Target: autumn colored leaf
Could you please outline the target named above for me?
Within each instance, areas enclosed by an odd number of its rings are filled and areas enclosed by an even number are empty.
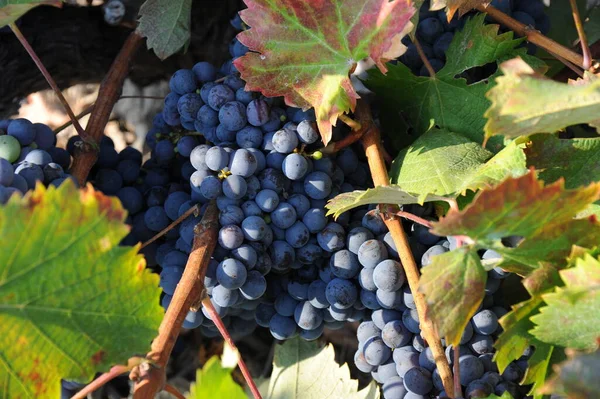
[[[126,212],[116,197],[108,197],[89,187],[78,191],[69,179],[58,189],[41,185],[22,199],[14,195],[7,204],[0,207],[0,357],[0,398],[59,398],[61,378],[87,382],[98,372],[107,370],[111,365],[126,363],[129,357],[146,353],[162,319],[163,311],[159,304],[158,276],[146,269],[143,257],[136,252],[138,248],[118,245],[130,229],[125,223]]]
[[[471,204],[461,211],[455,210],[449,211],[447,215],[433,225],[433,232],[441,236],[454,235],[466,235],[484,245],[488,244],[492,246],[501,238],[514,235],[529,237],[573,219],[576,214],[600,198],[600,184],[596,183],[574,190],[566,190],[562,180],[546,186],[536,178],[535,170],[519,178],[509,178],[493,188],[484,190],[478,193]]]
[[[484,296],[484,290],[487,278],[487,274],[482,265],[477,252],[468,247],[464,247],[435,256],[432,263],[421,270],[422,274],[418,288],[424,293],[428,305],[426,316],[432,318],[442,336],[446,337],[447,341],[453,345],[458,345],[466,325],[477,310]]]
[[[456,12],[458,11],[460,16],[461,16],[475,8],[480,5],[488,5],[492,0],[431,0],[431,9],[437,10],[438,9],[447,8],[446,12],[449,20],[451,20]]]
[[[241,19],[251,28],[239,34],[238,39],[252,51],[233,61],[246,83],[246,90],[260,91],[267,96],[284,96],[286,104],[306,109],[314,106],[320,132],[325,146],[331,139],[332,125],[336,124],[338,116],[353,110],[359,97],[352,86],[349,75],[360,60],[370,57],[384,74],[387,70],[385,62],[401,54],[402,50],[401,40],[408,22],[415,11],[409,0],[304,0],[244,0],[248,8],[240,12]]]
[[[507,137],[515,137],[539,133],[553,133],[568,126],[584,123],[588,123],[597,128],[600,126],[600,78],[590,74],[586,74],[586,80],[581,80],[568,84],[554,81],[538,74],[526,63],[522,59],[516,58],[499,65],[504,75],[497,79],[497,85],[488,91],[487,95],[492,104],[485,114],[488,120],[485,126],[485,134],[487,138],[497,135],[503,135]]]

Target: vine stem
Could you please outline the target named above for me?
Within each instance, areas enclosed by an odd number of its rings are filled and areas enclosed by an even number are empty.
[[[112,367],[109,372],[104,373],[99,377],[95,379],[74,395],[71,399],[82,399],[86,398],[88,394],[90,394],[98,389],[110,381],[119,376],[129,371],[130,367],[122,365],[118,365]]]
[[[572,63],[581,67],[583,66],[583,57],[575,52],[563,46],[551,39],[545,36],[538,31],[516,20],[492,6],[479,5],[475,8],[481,12],[486,13],[495,20],[506,26],[521,36],[525,36],[528,41],[546,50],[550,53],[554,54]]]
[[[582,51],[583,55],[583,69],[588,70],[591,66],[592,62],[592,58],[586,35],[584,29],[581,19],[576,0],[570,0],[573,17],[581,44]]]
[[[430,77],[434,78],[436,75],[435,71],[426,56],[416,36],[416,34],[413,40],[414,43],[418,53],[430,76]]]
[[[446,393],[453,396],[454,391],[452,373],[439,338],[432,321],[426,315],[427,305],[423,293],[419,291],[419,272],[400,220],[396,218],[386,218],[385,223],[391,234],[396,247],[408,281],[416,305],[423,337],[431,348]],[[374,123],[368,105],[359,99],[355,113],[356,117],[365,131],[362,140],[373,180],[375,186],[389,186],[389,178],[381,150],[380,132]]]
[[[84,186],[89,172],[95,163],[97,158],[97,148],[104,133],[104,129],[109,119],[111,112],[121,93],[124,81],[128,73],[130,63],[136,51],[143,42],[143,38],[139,34],[134,31],[128,37],[101,84],[99,90],[97,98],[87,125],[87,132],[89,139],[84,141],[84,145],[76,152],[71,170],[71,174],[75,177],[81,186]]]
[[[144,248],[166,234],[175,227],[182,222],[193,213],[198,212],[200,208],[197,203],[185,212],[181,216],[171,223],[164,229],[148,240],[148,241],[144,242],[140,248],[140,250]]]
[[[234,351],[237,351],[237,347],[227,330],[220,316],[219,316],[210,299],[207,297],[202,300],[202,304],[209,314],[211,319],[215,324],[225,341],[231,346]],[[238,362],[238,366],[255,399],[263,399],[246,365],[241,356],[240,355]]]
[[[20,30],[14,22],[8,25],[34,62],[52,89],[61,102],[79,135],[85,140],[86,134],[60,89],[29,43]]]
[[[158,337],[152,342],[151,349],[146,358],[151,365],[146,373],[142,373],[140,378],[136,380],[134,388],[134,399],[154,398],[157,393],[164,389],[166,380],[165,368],[183,324],[185,318],[192,304],[200,298],[203,287],[203,282],[207,267],[216,244],[219,226],[218,219],[218,211],[214,199],[208,206],[201,221],[195,226],[193,248],[188,259],[182,278],[177,286],[170,304],[160,325]]]

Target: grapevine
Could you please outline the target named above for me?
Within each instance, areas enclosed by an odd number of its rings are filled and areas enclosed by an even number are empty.
[[[145,134],[144,150],[118,147],[104,132],[116,102],[129,97],[121,92],[140,46],[149,48],[162,60],[194,44],[191,0],[146,0],[136,13],[138,22],[123,24],[130,32],[102,82],[95,103],[76,116],[27,37],[27,11],[46,2],[0,5],[0,52],[4,35],[16,35],[66,110],[70,123],[77,133],[63,146],[50,126],[20,117],[0,119],[0,354],[6,378],[0,380],[0,398],[105,396],[131,394],[135,398],[153,398],[163,390],[177,397],[302,398],[306,397],[410,399],[482,398],[525,399],[597,397],[600,393],[593,375],[573,371],[597,366],[600,325],[591,315],[600,308],[597,286],[600,280],[600,170],[596,162],[600,147],[597,135],[600,87],[595,50],[600,5],[545,4],[540,0],[396,0],[338,1],[244,0],[245,8],[231,17],[232,37],[221,66],[199,58],[172,73],[165,96],[145,96],[163,102]],[[195,377],[174,363],[180,353],[201,359]],[[572,16],[570,33],[559,23],[561,11]],[[273,367],[257,367],[255,356],[266,360]],[[176,373],[193,386],[181,388]],[[85,129],[78,118],[91,114]],[[259,342],[272,350],[257,353]]]

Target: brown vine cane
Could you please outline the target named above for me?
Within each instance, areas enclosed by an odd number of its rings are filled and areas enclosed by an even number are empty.
[[[419,291],[419,272],[410,248],[407,237],[399,219],[386,217],[384,220],[392,236],[407,278],[416,305],[423,337],[431,348],[441,378],[447,395],[454,398],[453,376],[438,335],[431,319],[425,317],[427,307],[424,295]],[[364,131],[362,140],[373,180],[375,186],[389,186],[389,178],[381,150],[381,141],[379,129],[373,122],[369,107],[360,99],[356,107],[355,116]]]
[[[202,294],[204,277],[217,241],[217,234],[219,229],[218,216],[219,212],[216,204],[213,200],[208,206],[200,223],[196,226],[192,251],[189,257],[182,277],[175,291],[172,299],[159,328],[159,335],[152,343],[151,350],[146,357],[149,361],[150,367],[142,372],[143,377],[136,380],[134,390],[134,399],[152,398],[164,388],[166,380],[165,367],[168,361],[184,320],[192,304],[198,300]]]

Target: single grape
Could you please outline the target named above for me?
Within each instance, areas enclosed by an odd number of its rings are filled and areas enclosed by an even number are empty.
[[[420,395],[425,395],[430,392],[433,388],[433,384],[430,372],[424,368],[418,367],[414,367],[406,372],[403,378],[404,385],[406,389],[410,392]]]
[[[226,249],[232,250],[241,246],[244,240],[244,236],[241,228],[235,225],[226,225],[221,228],[219,232],[218,241],[221,246]]]
[[[388,348],[380,337],[372,337],[365,341],[363,347],[363,351],[364,357],[367,363],[374,366],[378,366],[385,363],[390,357],[392,353],[389,347]]]
[[[359,247],[358,254],[358,258],[360,263],[365,267],[370,268],[374,268],[383,260],[387,259],[388,255],[387,249],[385,245],[381,241],[372,239],[366,241]]]
[[[373,280],[378,289],[385,291],[392,292],[398,291],[405,282],[405,278],[404,271],[400,263],[390,259],[387,259],[379,263],[378,263],[373,272]]]
[[[358,297],[358,291],[352,282],[348,280],[337,278],[335,278],[327,284],[326,293],[326,298],[331,305],[341,309],[348,309],[355,303]]]

